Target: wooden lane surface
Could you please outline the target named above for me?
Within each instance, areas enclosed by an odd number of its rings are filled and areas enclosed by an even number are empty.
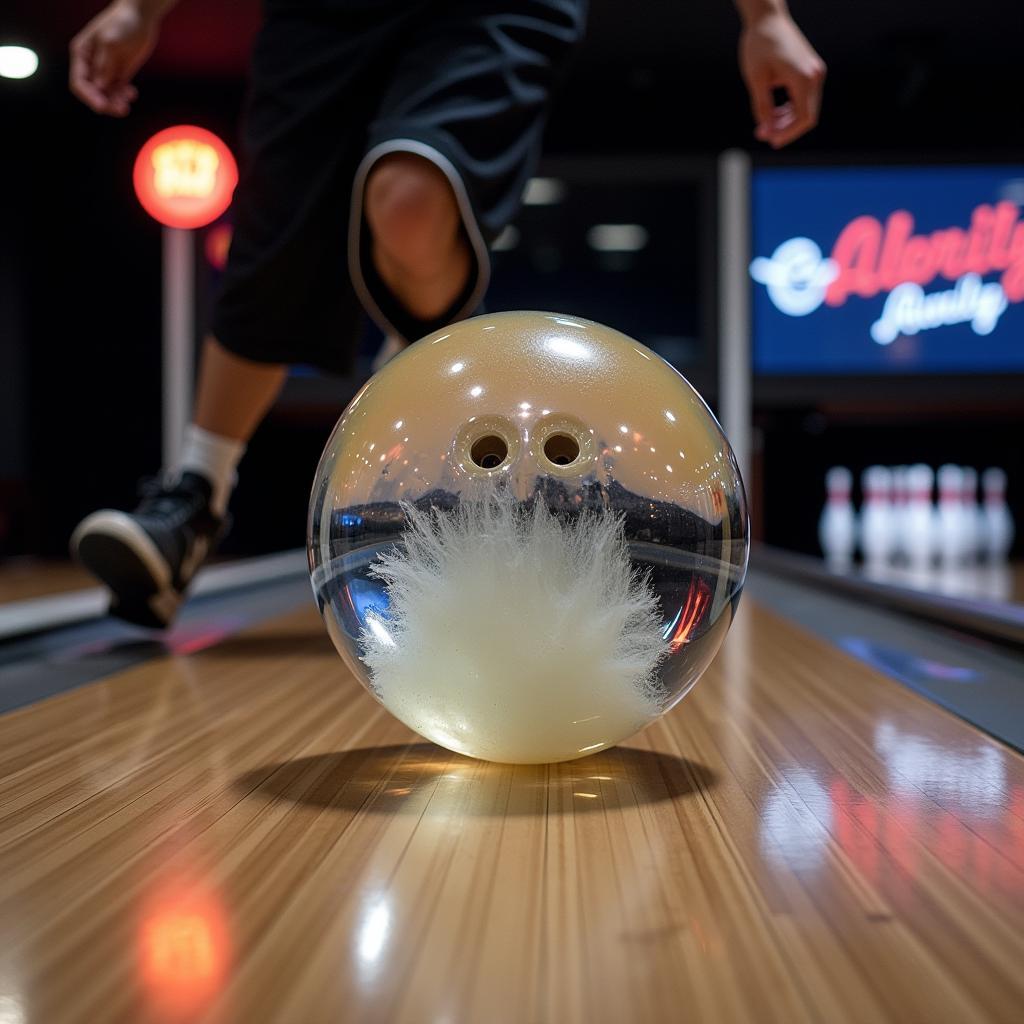
[[[43,561],[26,559],[7,562],[0,569],[0,604],[49,596],[77,591],[96,586],[96,580],[81,567],[69,562],[55,561]]]
[[[157,661],[0,719],[0,1005],[5,1021],[42,1022],[466,1022],[829,1021],[1019,1021],[1024,1000],[1024,763],[1019,755],[749,601],[707,677],[672,714],[623,748],[561,766],[516,768],[472,762],[419,741],[364,694],[329,648],[314,612],[297,613],[199,654]]]

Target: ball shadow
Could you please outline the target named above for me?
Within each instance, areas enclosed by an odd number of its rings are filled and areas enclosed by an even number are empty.
[[[432,744],[424,742],[401,746],[371,747],[305,757],[263,766],[239,776],[234,785],[239,793],[326,809],[379,814],[455,814],[463,817],[594,813],[676,800],[711,790],[717,781],[713,772],[702,764],[673,755],[628,747],[613,748],[579,760],[549,765],[505,765],[479,761],[458,755]]]

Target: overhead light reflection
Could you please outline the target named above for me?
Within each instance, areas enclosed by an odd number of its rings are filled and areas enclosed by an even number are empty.
[[[831,837],[833,814],[828,792],[819,780],[810,771],[794,770],[785,773],[782,782],[769,793],[761,810],[760,821],[760,845],[764,854],[774,861],[793,869],[812,870],[820,867],[824,861]]]
[[[545,346],[549,351],[567,358],[584,361],[591,359],[591,352],[585,345],[575,340],[556,336],[546,340]]]
[[[396,645],[394,640],[378,616],[369,613],[366,618],[367,625],[370,630],[378,641],[389,647],[395,647]]]
[[[359,927],[357,951],[361,963],[368,966],[374,965],[380,957],[387,942],[391,920],[391,913],[385,898],[381,897],[373,904],[365,915]]]
[[[26,1024],[27,1019],[22,1004],[13,996],[0,994],[0,1024]]]

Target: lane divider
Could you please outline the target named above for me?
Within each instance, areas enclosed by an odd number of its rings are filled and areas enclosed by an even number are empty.
[[[35,632],[104,617],[107,612],[108,597],[104,587],[93,587],[72,592],[8,603],[0,606],[0,641]],[[200,571],[189,593],[190,597],[206,596],[248,586],[272,582],[308,573],[306,553],[302,548],[289,551],[210,566]]]

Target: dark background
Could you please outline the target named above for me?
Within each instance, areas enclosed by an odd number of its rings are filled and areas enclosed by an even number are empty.
[[[159,49],[141,77],[138,109],[124,122],[95,117],[67,94],[66,41],[100,6],[73,0],[8,0],[0,13],[0,42],[23,42],[41,53],[41,72],[28,81],[0,83],[0,555],[62,555],[76,519],[99,505],[131,505],[138,476],[157,470],[159,454],[160,233],[129,193],[134,153],[153,131],[179,121],[200,123],[232,142],[242,100],[247,53],[260,13],[252,0],[185,0],[168,18]],[[793,13],[830,67],[821,126],[787,153],[786,159],[1020,159],[1024,114],[1020,99],[1024,6],[1014,0],[813,3],[794,2]],[[649,157],[709,162],[726,147],[747,147],[761,160],[775,159],[753,143],[746,94],[736,70],[737,17],[726,0],[594,1],[589,39],[550,122],[547,151],[551,159],[611,158],[619,167]],[[763,449],[755,475],[759,523],[770,541],[812,551],[824,467],[833,462],[960,461],[980,466],[1001,457],[1017,486],[1018,522],[1024,404],[1020,389],[959,401],[954,393],[908,418],[906,403],[893,398],[879,404],[869,385],[849,381],[841,392],[807,390],[761,404],[756,418]],[[251,553],[302,544],[309,483],[324,437],[354,382],[341,382],[319,403],[284,403],[253,440],[234,504],[236,525],[228,550]],[[697,282],[709,254],[692,207],[678,210],[678,363],[714,396],[707,351],[708,310]],[[509,253],[503,300],[550,307],[559,282]],[[621,295],[641,305],[651,268],[640,265],[615,277]],[[567,242],[560,266],[579,269],[579,257]],[[638,199],[633,217],[659,216]],[[914,400],[927,405],[927,381]]]

